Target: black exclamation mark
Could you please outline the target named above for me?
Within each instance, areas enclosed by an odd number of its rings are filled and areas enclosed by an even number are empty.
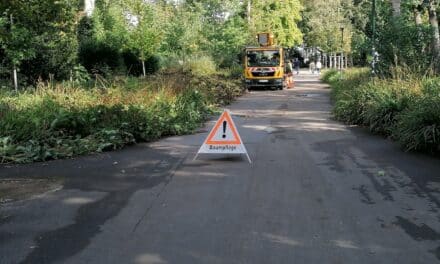
[[[223,121],[223,133],[222,138],[226,138],[226,133],[227,121]]]

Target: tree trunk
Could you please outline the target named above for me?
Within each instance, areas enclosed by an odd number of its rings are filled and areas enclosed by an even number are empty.
[[[146,74],[145,60],[140,61],[142,62],[143,75],[145,78]]]
[[[423,38],[422,23],[423,23],[422,20],[421,11],[423,10],[421,5],[417,5],[419,6],[415,6],[413,10],[414,21],[417,29],[417,49],[422,53],[426,52],[425,51],[423,47],[422,38]]]
[[[392,5],[393,9],[393,15],[396,16],[400,16],[401,10],[400,5],[401,7],[401,0],[391,0]]]
[[[247,15],[248,25],[251,25],[251,0],[248,0],[247,3]]]
[[[430,0],[429,3],[429,21],[431,26],[432,32],[432,45],[434,60],[434,69],[436,73],[440,72],[439,61],[440,63],[440,38],[438,22],[437,18],[435,1],[434,0]]]
[[[18,91],[18,82],[17,73],[17,69],[15,65],[13,68],[13,78],[14,88],[17,93]]]
[[[84,5],[84,10],[88,17],[91,17],[95,8],[95,0],[85,0]]]
[[[414,17],[414,21],[417,27],[418,26],[422,25],[422,19],[420,10],[420,6],[416,6],[414,9],[413,13]]]
[[[17,68],[14,62],[13,61],[14,66],[13,64],[13,80],[14,88],[17,93],[18,90],[18,83],[17,72]],[[13,16],[14,15],[10,14],[10,24],[12,30],[13,27]]]

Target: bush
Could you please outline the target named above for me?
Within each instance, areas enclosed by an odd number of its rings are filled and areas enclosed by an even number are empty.
[[[418,150],[432,152],[440,152],[440,79],[429,79],[425,80],[412,78],[407,80],[391,79],[369,79],[368,69],[354,69],[344,73],[344,79],[337,78],[338,74],[333,71],[326,72],[322,79],[331,84],[332,88],[332,98],[334,102],[333,112],[336,119],[352,124],[367,126],[372,132],[391,137],[401,143],[405,150]]]
[[[142,64],[136,55],[136,54],[130,51],[126,51],[122,53],[124,64],[127,70],[127,74],[134,76],[141,76],[143,73]],[[163,59],[158,55],[154,55],[152,56],[151,56],[145,61],[146,71],[147,74],[154,74],[158,72],[162,66],[162,61]]]
[[[162,57],[158,55],[153,55],[148,58],[145,63],[146,65],[146,70],[147,74],[154,74],[158,72],[161,68],[163,61]]]
[[[79,104],[64,105],[60,103],[60,98],[51,98],[51,92],[47,93],[32,103],[31,94],[28,102],[23,98],[15,102],[22,102],[26,104],[23,108],[15,107],[12,102],[2,104],[1,111],[2,118],[0,122],[0,136],[2,144],[0,148],[0,155],[4,161],[25,162],[68,157],[84,153],[115,149],[139,141],[150,141],[163,136],[187,133],[196,128],[208,113],[202,96],[197,91],[189,90],[179,95],[173,96],[163,93],[156,94],[156,98],[152,104],[137,104],[137,102],[124,102],[127,98],[118,98],[119,102],[112,104],[105,104],[98,98],[92,101],[94,105],[86,106]],[[89,92],[86,96],[97,96],[97,92]]]
[[[202,92],[209,103],[216,106],[228,104],[232,102],[236,97],[241,95],[245,92],[244,87],[239,79],[231,79],[230,77],[223,75],[215,75],[206,77],[200,76],[196,76],[191,79],[190,86],[193,87],[198,87]]]
[[[332,69],[328,70],[324,70],[322,75],[321,80],[322,80],[327,83],[335,83],[340,78],[339,71]]]
[[[233,63],[230,67],[223,70],[224,71],[226,76],[229,77],[236,79],[238,79],[242,78],[243,74],[243,67],[242,65],[237,63]]]
[[[370,130],[375,133],[382,134],[387,136],[391,135],[397,123],[399,114],[406,109],[412,100],[414,91],[406,82],[394,81],[377,81],[375,85],[375,89],[372,89],[372,96],[368,106],[365,110],[365,118],[364,123],[369,126]]]
[[[392,73],[392,68],[396,66],[410,69],[412,73],[416,73],[420,76],[425,75],[427,71],[431,71],[434,57],[430,50],[430,41],[432,37],[432,30],[428,24],[416,25],[412,20],[398,19],[392,17],[393,21],[383,24],[383,28],[378,30],[377,41],[381,45],[377,45],[377,50],[380,55],[380,60],[377,68],[380,74],[386,76],[390,76]]]
[[[179,56],[174,54],[169,56],[161,61],[161,65],[163,66],[163,71],[167,73],[174,73],[178,72],[191,74],[193,76],[206,77],[211,75],[215,75],[219,73],[216,64],[213,59],[209,56],[192,56],[187,58]]]
[[[184,63],[183,67],[185,71],[188,71],[197,76],[206,76],[210,75],[215,74],[217,73],[217,69],[216,65],[214,61],[211,57],[207,56],[202,56],[198,57],[193,57]]]
[[[222,75],[204,76],[189,76],[178,74],[151,76],[145,79],[128,78],[120,80],[115,78],[106,89],[88,89],[57,86],[41,86],[34,91],[23,92],[18,94],[0,91],[0,163],[21,163],[70,157],[87,153],[117,149],[129,144],[154,140],[164,136],[190,133],[200,125],[212,111],[214,105],[231,102],[235,96],[240,95],[243,90],[239,81],[233,81]]]
[[[118,49],[110,45],[91,39],[88,39],[81,43],[78,55],[80,63],[91,73],[96,74],[107,76],[116,71],[120,68],[122,59],[121,55]]]
[[[394,133],[394,135],[407,150],[424,150],[432,153],[436,152],[440,152],[440,79],[434,79],[425,83],[424,87],[423,94],[412,101],[408,108],[403,111],[399,117],[398,124]]]
[[[129,51],[124,51],[122,54],[123,60],[127,70],[127,74],[131,76],[140,76],[143,74],[142,65],[138,58],[137,57],[133,52]]]
[[[371,95],[371,87],[359,85],[369,78],[369,71],[366,69],[357,69],[350,71],[345,71],[342,79],[339,71],[331,70],[324,72],[322,79],[332,86],[332,100],[336,103],[333,112],[336,118],[350,124],[364,124],[365,109]]]

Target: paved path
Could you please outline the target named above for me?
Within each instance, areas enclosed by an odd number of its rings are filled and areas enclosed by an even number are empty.
[[[401,152],[398,146],[388,140],[370,134],[363,129],[348,127],[331,119],[329,89],[318,81],[316,77],[303,72],[296,79],[296,89],[284,91],[254,91],[229,106],[253,162],[249,165],[244,157],[217,157],[201,156],[199,161],[191,161],[213,122],[209,122],[197,135],[168,138],[151,144],[142,144],[119,151],[70,160],[0,169],[0,179],[10,177],[53,177],[65,179],[63,189],[50,192],[29,200],[4,204],[0,209],[0,263],[103,263],[107,264],[136,263],[271,263],[440,263],[440,160],[422,155]]]

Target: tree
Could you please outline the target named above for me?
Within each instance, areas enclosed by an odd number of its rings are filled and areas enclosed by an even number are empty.
[[[250,38],[249,30],[245,21],[241,14],[243,7],[241,1],[233,0],[224,1],[216,0],[210,0],[208,1],[192,1],[189,5],[189,10],[196,10],[200,15],[200,19],[202,22],[202,34],[204,42],[201,42],[201,51],[213,57],[220,66],[227,66],[232,64],[237,61],[238,55]]]
[[[277,42],[280,45],[290,47],[303,42],[303,36],[298,26],[298,23],[301,19],[301,11],[303,10],[303,6],[299,0],[288,0],[282,1],[268,0],[252,1],[251,24],[251,31],[254,35],[258,32],[270,32],[274,34]]]
[[[306,8],[304,12],[304,16],[305,22],[303,26],[303,30],[305,33],[305,40],[308,46],[319,46],[323,51],[332,52],[341,50],[342,39],[344,45],[343,50],[347,52],[351,52],[351,40],[353,32],[353,15],[352,11],[353,7],[351,1],[329,0],[325,1],[321,0],[314,0],[312,1],[304,1]],[[342,35],[341,28],[344,28],[344,40]]]
[[[432,34],[432,45],[434,61],[434,66],[436,73],[440,73],[440,40],[439,27],[437,15],[437,1],[433,0],[428,0],[430,1],[427,1],[429,17],[429,22],[431,26]]]
[[[159,50],[162,34],[159,29],[161,24],[160,10],[156,5],[140,0],[131,0],[124,3],[124,9],[127,20],[127,25],[129,28],[127,48],[135,52],[142,64],[143,74],[146,77],[146,72],[145,61]]]
[[[9,58],[6,60],[9,67],[19,67],[21,74],[27,76],[29,82],[35,82],[39,77],[46,78],[53,73],[53,77],[63,78],[67,77],[74,64],[76,63],[77,43],[76,36],[76,20],[75,20],[78,4],[68,0],[53,1],[49,0],[8,0],[0,2],[0,10],[5,10],[1,15],[3,19],[9,22],[3,23],[3,30],[7,30],[10,34],[2,35],[2,46],[3,52]]]
[[[202,17],[200,10],[196,11],[183,5],[178,5],[172,8],[167,9],[165,23],[161,24],[164,30],[160,51],[167,56],[168,55],[176,55],[183,59],[190,55],[200,51],[202,43],[206,43],[207,41],[204,35],[204,27]]]
[[[0,47],[2,50],[2,52],[5,56],[6,62],[10,64],[12,69],[13,81],[14,87],[16,91],[18,89],[17,70],[20,66],[21,62],[24,60],[33,58],[35,55],[35,51],[31,44],[32,42],[31,35],[28,29],[18,21],[14,22],[14,14],[12,14],[16,12],[15,6],[9,6],[9,8],[3,13],[3,17],[0,18],[0,26],[2,34],[0,34]]]
[[[166,9],[164,22],[163,26],[165,32],[163,40],[161,44],[161,51],[165,54],[177,54],[184,62],[188,56],[207,56],[211,57],[216,61],[218,65],[225,67],[237,62],[241,49],[249,41],[249,32],[246,21],[242,15],[242,5],[240,0],[230,0],[226,1],[216,0],[203,1],[199,0],[190,0]]]

